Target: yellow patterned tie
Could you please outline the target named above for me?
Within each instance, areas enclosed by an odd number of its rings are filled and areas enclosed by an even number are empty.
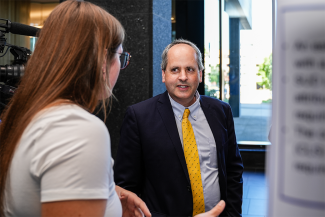
[[[184,152],[185,157],[191,185],[193,200],[193,216],[205,212],[204,196],[201,175],[200,164],[198,151],[195,138],[193,129],[191,124],[188,118],[190,111],[189,109],[185,109],[183,116],[182,125],[183,140]]]

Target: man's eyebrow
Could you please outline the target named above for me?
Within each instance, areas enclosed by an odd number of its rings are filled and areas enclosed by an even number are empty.
[[[180,68],[180,66],[176,65],[170,65],[167,67],[171,69],[174,68]],[[186,65],[188,66],[184,66],[184,68],[199,68],[195,66],[197,65]]]

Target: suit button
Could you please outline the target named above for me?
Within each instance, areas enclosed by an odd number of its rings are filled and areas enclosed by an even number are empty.
[[[190,193],[191,189],[190,186],[187,186],[187,189]]]

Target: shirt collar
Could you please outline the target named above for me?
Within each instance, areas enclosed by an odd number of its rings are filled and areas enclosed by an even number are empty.
[[[186,108],[188,108],[190,111],[190,115],[195,121],[197,120],[200,106],[200,96],[198,92],[197,90],[195,94],[196,100],[190,107],[185,107],[174,100],[173,100],[169,94],[168,92],[168,94],[172,107],[175,117],[181,121],[182,121],[183,115],[184,112]]]

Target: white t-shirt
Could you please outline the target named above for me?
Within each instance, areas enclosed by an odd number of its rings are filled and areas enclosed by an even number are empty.
[[[6,202],[6,207],[5,212],[6,216],[32,216],[34,217],[41,216],[41,203],[46,202],[86,199],[107,199],[107,205],[105,217],[111,216],[114,217],[122,216],[122,210],[120,201],[115,191],[115,185],[113,177],[110,143],[110,136],[103,122],[93,115],[76,105],[68,104],[55,106],[45,110],[36,115],[25,130],[15,151],[11,164],[5,192]]]

